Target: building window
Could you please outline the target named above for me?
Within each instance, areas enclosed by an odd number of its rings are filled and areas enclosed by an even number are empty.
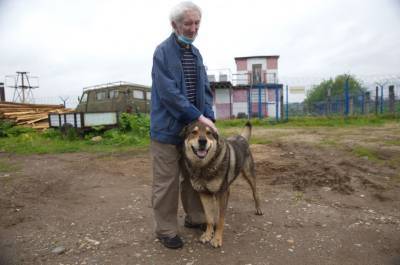
[[[277,74],[275,73],[267,73],[267,83],[278,83]]]
[[[82,103],[88,102],[87,101],[88,95],[89,94],[85,93],[82,95],[81,102]]]
[[[117,90],[112,90],[110,91],[109,92],[109,98],[117,98],[119,94],[119,91]]]
[[[151,99],[151,92],[146,92],[146,98],[149,102]]]
[[[133,98],[136,99],[144,99],[144,92],[139,90],[133,90]]]
[[[104,100],[106,97],[106,92],[102,91],[104,92],[97,92],[96,95],[96,99],[99,100]]]

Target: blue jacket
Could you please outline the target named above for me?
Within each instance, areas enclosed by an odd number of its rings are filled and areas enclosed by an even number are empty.
[[[153,58],[151,104],[150,131],[151,139],[164,143],[171,144],[179,144],[183,141],[179,135],[184,126],[197,119],[202,114],[210,119],[215,120],[212,108],[212,95],[203,61],[198,49],[191,45],[191,48],[196,60],[197,70],[197,83],[196,104],[194,105],[189,102],[186,95],[186,89],[183,70],[181,62],[182,51],[173,32],[170,37],[160,44],[156,49]]]

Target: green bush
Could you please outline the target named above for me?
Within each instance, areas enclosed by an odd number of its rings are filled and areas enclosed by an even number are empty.
[[[8,136],[7,131],[11,128],[13,127],[13,123],[5,121],[0,120],[0,137],[6,137]]]
[[[150,127],[150,119],[148,115],[140,114],[134,114],[122,113],[120,116],[120,121],[119,119],[120,125],[120,130],[123,132],[131,132],[141,138],[146,137],[149,135]]]
[[[105,140],[103,144],[116,145],[136,145],[140,143],[141,142],[141,138],[139,136],[135,135],[131,132],[123,132],[117,129],[112,129],[107,131],[106,131],[103,136]]]
[[[62,137],[61,133],[59,129],[50,128],[42,132],[42,136],[47,139],[58,139],[62,138]]]
[[[15,126],[15,124],[11,122],[7,121],[0,121],[0,137],[9,137],[18,136],[22,134],[31,133],[35,133],[35,130],[31,128],[19,126]]]

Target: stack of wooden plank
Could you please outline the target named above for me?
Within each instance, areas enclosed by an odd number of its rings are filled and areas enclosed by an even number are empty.
[[[35,129],[45,129],[49,127],[48,120],[48,115],[50,112],[61,113],[66,113],[71,112],[74,110],[65,108],[63,105],[55,105],[35,104],[31,104],[8,102],[0,102],[0,119],[7,120],[14,122],[15,124],[27,127],[31,127]]]

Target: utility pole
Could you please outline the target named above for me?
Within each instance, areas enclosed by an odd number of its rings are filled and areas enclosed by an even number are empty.
[[[6,76],[6,82],[11,79],[12,84],[6,86],[14,89],[13,102],[26,103],[34,103],[33,89],[40,87],[38,86],[33,86],[31,85],[30,78],[32,79],[36,79],[38,84],[38,78],[36,77],[32,77],[28,76],[29,72],[26,72],[18,71],[16,76]]]

